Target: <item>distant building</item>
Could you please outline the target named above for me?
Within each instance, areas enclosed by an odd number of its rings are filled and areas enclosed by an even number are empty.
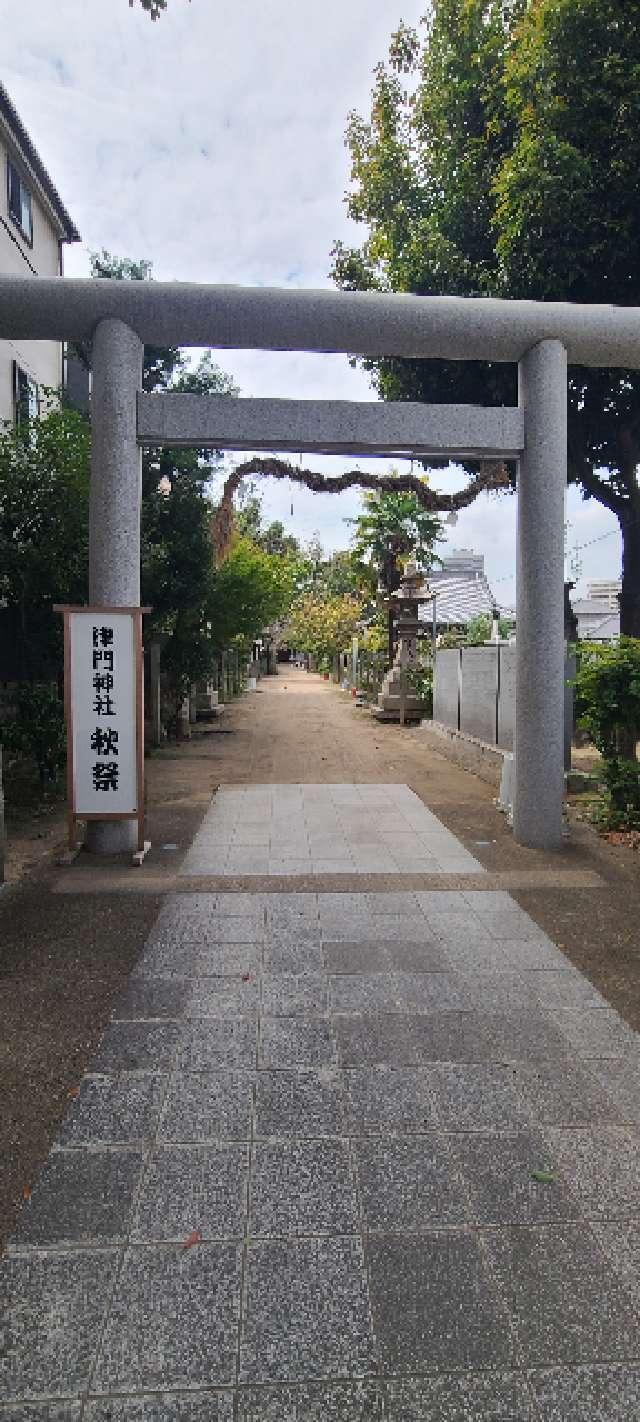
[[[618,638],[620,634],[620,614],[617,602],[612,604],[608,596],[600,597],[589,596],[583,599],[574,599],[572,603],[574,613],[577,619],[579,640],[607,643]],[[595,585],[590,585],[590,589]]]
[[[442,558],[442,566],[428,573],[428,584],[436,593],[436,618],[438,627],[464,627],[475,617],[482,614],[491,615],[497,603],[484,572],[484,556],[467,549],[459,549]],[[433,616],[432,603],[425,603],[420,610],[420,621],[431,624]]]
[[[587,598],[603,601],[612,609],[617,609],[619,605],[619,595],[621,591],[621,580],[602,580],[588,583]]]
[[[0,84],[0,249],[0,274],[20,276],[56,276],[63,274],[63,243],[80,241],[80,237],[55,188],[4,87]],[[64,377],[63,346],[56,341],[0,341],[0,421],[17,421],[37,415],[42,387],[61,387]]]
[[[484,556],[468,549],[454,549],[452,553],[443,558],[441,568],[435,570],[428,576],[431,583],[445,578],[454,577],[471,580],[484,578]]]

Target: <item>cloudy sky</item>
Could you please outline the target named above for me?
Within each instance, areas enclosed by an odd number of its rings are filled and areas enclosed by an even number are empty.
[[[386,53],[389,36],[400,19],[414,23],[425,9],[425,0],[330,0],[314,5],[277,0],[169,0],[168,12],[156,23],[121,0],[0,0],[3,81],[83,237],[83,245],[67,249],[67,275],[87,275],[89,250],[103,248],[122,255],[150,259],[157,279],[312,287],[329,285],[330,248],[336,238],[361,240],[345,215],[343,200],[349,177],[343,134],[348,110],[367,112],[373,67]],[[362,399],[373,398],[367,377],[338,356],[224,352],[221,364],[234,375],[243,395]],[[510,605],[515,595],[515,500],[483,497],[448,530],[448,547],[472,547],[483,554],[499,601]],[[318,531],[327,549],[346,545],[350,532],[342,520],[358,511],[358,495],[322,496],[264,483],[265,511],[303,539]],[[590,578],[618,576],[620,551],[616,520],[596,503],[584,503],[573,489],[568,498],[568,550],[580,545],[581,586]],[[464,482],[454,470],[433,475],[438,486],[449,490]],[[346,467],[340,460],[318,461],[326,468]]]

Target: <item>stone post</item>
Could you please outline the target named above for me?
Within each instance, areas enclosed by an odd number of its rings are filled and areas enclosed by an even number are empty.
[[[525,444],[518,475],[516,689],[514,829],[515,839],[524,846],[549,850],[561,847],[564,780],[564,557],[563,538],[567,456],[567,355],[561,342],[549,340],[534,346],[519,363],[520,401],[525,411]]]
[[[97,326],[93,335],[91,416],[92,435],[89,543],[89,603],[113,606],[140,606],[140,540],[141,452],[137,444],[136,395],[142,384],[143,345],[136,334],[117,318],[104,318]],[[107,854],[135,850],[137,842],[137,821],[89,821],[87,828],[87,848],[96,853]]]

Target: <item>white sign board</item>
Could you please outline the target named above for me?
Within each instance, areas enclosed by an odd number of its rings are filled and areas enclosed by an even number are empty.
[[[73,807],[76,816],[105,817],[135,814],[138,810],[136,719],[136,651],[133,614],[99,610],[69,611],[69,699],[72,729]]]

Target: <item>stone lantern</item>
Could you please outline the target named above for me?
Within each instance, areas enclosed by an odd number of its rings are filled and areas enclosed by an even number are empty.
[[[399,588],[391,596],[396,605],[397,649],[393,664],[384,679],[373,714],[380,720],[405,722],[418,722],[422,717],[422,701],[410,682],[410,673],[417,665],[417,640],[420,632],[419,609],[421,604],[430,600],[432,595],[425,583],[424,577],[414,562],[409,562],[405,567]]]

